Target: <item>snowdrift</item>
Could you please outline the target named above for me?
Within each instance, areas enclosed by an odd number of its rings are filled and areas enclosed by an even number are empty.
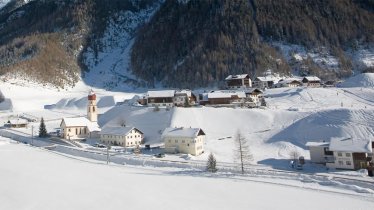
[[[362,73],[348,79],[344,82],[341,85],[341,87],[347,88],[356,87],[374,87],[374,73]]]

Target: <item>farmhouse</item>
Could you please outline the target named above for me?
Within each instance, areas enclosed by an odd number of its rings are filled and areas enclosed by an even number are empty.
[[[158,91],[148,91],[147,94],[146,99],[147,97],[147,102],[148,106],[155,106],[166,107],[170,107],[174,106],[174,102],[175,90],[160,90]]]
[[[278,82],[278,83],[274,86],[278,88],[283,87],[298,87],[303,86],[303,82],[302,84],[301,79],[291,78],[286,78],[288,79],[283,79]]]
[[[134,127],[116,126],[106,126],[101,130],[100,135],[100,140],[102,143],[116,145],[126,147],[130,147],[134,146],[139,145],[141,144],[144,137],[144,136],[143,132],[138,129]]]
[[[78,139],[92,138],[96,138],[100,129],[99,125],[97,123],[97,118],[98,112],[96,102],[96,94],[91,90],[88,96],[87,114],[87,118],[85,117],[69,118],[63,118],[60,124],[61,132],[61,136],[62,138],[71,140]]]
[[[252,81],[249,76],[248,74],[242,74],[238,75],[230,75],[224,80],[226,80],[226,84],[229,89],[233,89],[246,88],[252,87]]]
[[[179,90],[181,91],[176,91],[174,96],[173,101],[175,106],[185,106],[194,105],[196,102],[196,97],[192,92],[191,90]]]
[[[237,103],[242,102],[244,102],[244,100],[246,97],[246,93],[243,91],[232,91],[224,90],[221,90],[217,91],[212,91],[209,93],[208,94],[208,103],[211,105],[218,105],[231,104],[237,102]]]
[[[163,131],[162,135],[162,139],[165,144],[165,152],[170,153],[182,153],[194,155],[196,156],[202,154],[204,151],[205,134],[203,130],[199,128],[186,128],[180,127],[182,128],[167,128]]]
[[[263,93],[260,89],[254,88],[249,88],[244,91],[246,95],[246,97],[251,99],[253,102],[257,103],[261,100],[259,100],[261,97]]]
[[[306,76],[308,77],[304,77],[302,81],[304,85],[304,86],[311,87],[320,87],[321,85],[321,81],[318,77],[314,76]]]
[[[17,118],[18,119],[13,119],[9,120],[9,126],[12,128],[23,128],[27,127],[28,123],[29,122],[25,119]]]

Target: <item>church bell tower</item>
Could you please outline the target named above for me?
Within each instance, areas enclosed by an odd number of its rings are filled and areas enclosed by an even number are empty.
[[[92,122],[97,122],[97,115],[98,117],[97,111],[96,98],[96,94],[95,94],[92,89],[89,93],[88,98],[87,116],[88,120],[90,120]]]

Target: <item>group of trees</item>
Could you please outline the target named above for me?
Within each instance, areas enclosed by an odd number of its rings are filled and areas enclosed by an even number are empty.
[[[243,175],[246,171],[246,167],[250,165],[253,160],[253,156],[249,147],[247,139],[238,131],[236,134],[234,139],[235,143],[234,155],[234,159],[238,164],[239,170],[240,170]],[[212,152],[208,157],[207,164],[207,171],[214,173],[218,170],[217,166],[217,162],[215,157]]]

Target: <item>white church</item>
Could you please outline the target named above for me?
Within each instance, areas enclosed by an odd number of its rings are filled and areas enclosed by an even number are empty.
[[[89,138],[98,138],[99,136],[100,128],[97,122],[98,116],[98,111],[96,103],[96,94],[91,90],[88,96],[87,117],[65,118],[63,118],[60,124],[61,132],[61,137],[65,139],[72,140],[79,140]]]

